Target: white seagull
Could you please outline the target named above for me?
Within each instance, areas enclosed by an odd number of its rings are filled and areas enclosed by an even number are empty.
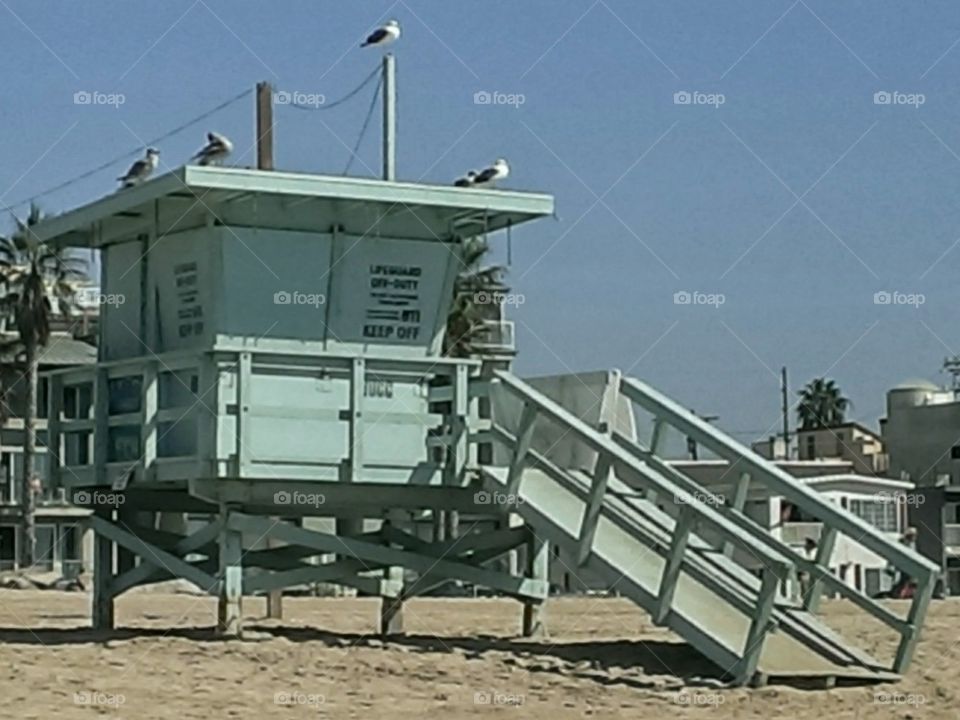
[[[495,161],[493,165],[479,172],[473,179],[473,185],[478,187],[493,186],[495,183],[508,177],[510,172],[510,168],[506,159],[500,158]]]
[[[141,183],[149,177],[157,167],[160,151],[154,148],[147,148],[145,157],[134,162],[124,176],[117,178],[122,184],[123,188],[132,187]]]
[[[459,187],[469,187],[473,185],[478,174],[476,171],[470,170],[463,176],[459,178],[454,182],[454,186]]]
[[[373,31],[361,45],[361,47],[374,46],[384,46],[392,43],[400,38],[401,30],[398,20],[390,20],[389,22]]]
[[[198,160],[198,165],[205,166],[210,165],[219,164],[229,156],[233,149],[233,145],[231,141],[223,135],[211,131],[207,133],[207,144],[190,159]]]

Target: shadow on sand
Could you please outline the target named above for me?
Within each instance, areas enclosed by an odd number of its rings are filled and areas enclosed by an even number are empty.
[[[722,681],[722,672],[687,644],[658,641],[647,642],[623,640],[572,642],[557,642],[481,635],[472,636],[394,635],[382,640],[379,636],[356,633],[339,633],[317,628],[267,625],[249,621],[244,628],[259,639],[274,637],[297,643],[313,642],[336,648],[363,647],[400,647],[412,652],[433,653],[460,653],[470,658],[483,658],[494,653],[508,656],[499,660],[536,672],[544,672],[587,679],[604,684],[623,684],[646,689],[664,689],[663,676],[676,676],[678,680],[673,689],[686,685],[695,686]],[[199,642],[226,642],[213,627],[146,628],[119,628],[107,631],[87,628],[40,628],[34,629],[0,627],[0,643],[54,646],[104,643],[145,638],[176,638]]]

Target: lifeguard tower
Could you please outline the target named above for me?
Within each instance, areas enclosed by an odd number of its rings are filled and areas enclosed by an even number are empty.
[[[439,352],[465,241],[553,214],[551,195],[246,169],[187,167],[40,223],[35,234],[55,246],[98,249],[102,258],[102,291],[124,302],[104,306],[97,366],[49,373],[50,485],[67,488],[76,503],[93,507],[96,538],[93,622],[100,629],[114,626],[114,599],[130,588],[178,577],[220,598],[218,626],[225,634],[242,635],[241,597],[316,582],[337,583],[382,598],[381,631],[401,632],[402,602],[453,578],[521,600],[525,635],[539,631],[551,560],[599,577],[708,657],[734,683],[762,683],[771,678],[824,683],[888,681],[908,667],[933,589],[937,568],[871,525],[839,508],[644,383],[614,371],[553,382],[525,382],[504,369],[481,374],[478,361],[445,358]],[[831,574],[828,563],[837,542],[858,542],[913,578],[917,589],[904,617]],[[895,656],[883,662],[848,644],[815,616],[824,591],[845,598],[900,636]],[[814,558],[788,547],[748,514],[748,498],[754,488],[781,496],[824,524]],[[737,468],[723,502],[665,460],[662,439],[676,431]],[[443,512],[522,518],[451,538],[425,538],[411,530],[413,520]],[[523,546],[523,566],[511,573],[490,561]],[[802,597],[792,599],[781,591],[801,574],[806,580]],[[650,419],[651,436],[638,438],[638,416]]]

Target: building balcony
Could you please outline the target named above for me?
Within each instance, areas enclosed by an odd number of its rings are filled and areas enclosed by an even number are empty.
[[[782,542],[789,546],[798,547],[803,547],[808,539],[819,542],[823,529],[823,524],[818,522],[785,522],[781,528],[781,538]]]

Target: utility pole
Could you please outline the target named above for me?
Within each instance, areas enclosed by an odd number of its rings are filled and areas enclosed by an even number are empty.
[[[273,92],[270,83],[264,81],[257,84],[256,89],[256,138],[257,168],[261,170],[274,170],[273,139]],[[269,591],[267,598],[267,617],[271,619],[283,619],[283,594],[281,588]],[[272,537],[267,537],[267,549],[276,547],[276,543]]]
[[[787,370],[786,366],[783,366],[781,372],[782,415],[783,429],[783,448],[784,460],[790,460],[790,455],[789,440],[790,436],[789,419],[789,399]]]
[[[383,141],[382,145],[383,157],[383,180],[394,181],[396,177],[396,144],[397,124],[396,103],[397,99],[396,84],[396,59],[392,53],[387,53],[383,59],[383,96],[382,100],[383,110]]]
[[[267,82],[259,82],[256,86],[256,134],[257,168],[263,170],[274,170],[273,142],[273,94],[271,85]]]

